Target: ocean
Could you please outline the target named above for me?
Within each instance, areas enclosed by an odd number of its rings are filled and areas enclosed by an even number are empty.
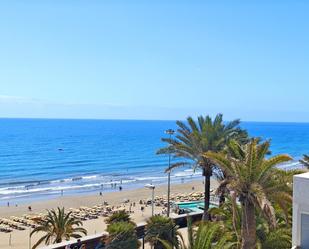
[[[168,165],[168,156],[156,156],[156,151],[164,145],[160,139],[166,136],[164,131],[169,128],[176,129],[175,121],[140,121],[118,120],[68,120],[46,119],[0,119],[0,205],[4,205],[8,202],[13,203],[18,203],[36,200],[53,198],[62,195],[88,194],[103,191],[117,191],[120,185],[125,189],[140,187],[148,183],[159,184],[166,182],[166,176],[163,171]],[[282,167],[291,168],[300,166],[298,161],[305,153],[309,154],[309,123],[281,123],[243,122],[241,126],[249,131],[251,136],[258,136],[264,139],[271,139],[272,143],[271,149],[273,155],[281,153],[287,153],[293,157],[294,161]],[[181,182],[201,178],[201,171],[194,172],[189,168],[182,168],[172,172],[172,181]]]

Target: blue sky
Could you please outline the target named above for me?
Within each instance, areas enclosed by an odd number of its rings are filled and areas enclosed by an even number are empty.
[[[306,1],[232,1],[228,0],[224,1],[118,1],[0,1],[0,28],[1,32],[0,47],[0,116],[6,117],[153,119],[182,119],[189,115],[224,113],[227,119],[238,118],[256,121],[309,121],[309,21],[308,17],[309,5]]]

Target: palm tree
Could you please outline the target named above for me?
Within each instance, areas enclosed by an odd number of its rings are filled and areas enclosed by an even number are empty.
[[[232,247],[234,243],[230,243],[229,240],[229,234],[225,232],[220,225],[207,222],[203,223],[199,226],[197,231],[194,237],[194,240],[192,249],[227,249]]]
[[[197,122],[191,117],[187,117],[187,122],[176,121],[178,128],[175,138],[163,138],[162,141],[168,143],[168,146],[159,150],[156,154],[168,154],[172,153],[175,157],[185,159],[185,161],[176,163],[166,170],[168,172],[177,167],[190,165],[193,161],[194,168],[198,167],[202,169],[205,187],[204,206],[204,212],[203,219],[205,220],[209,219],[208,211],[210,202],[210,180],[216,167],[214,163],[204,154],[209,151],[215,152],[219,152],[223,150],[230,139],[236,139],[241,142],[247,140],[247,132],[239,128],[240,121],[237,120],[224,124],[222,114],[217,114],[214,120],[209,116],[204,117],[199,115]]]
[[[286,223],[284,216],[281,209],[276,210],[276,217],[278,224],[275,230],[271,228],[265,218],[257,213],[256,224],[257,248],[262,249],[288,249],[292,247],[291,228],[291,224]],[[224,204],[219,207],[215,207],[211,208],[209,212],[214,218],[214,223],[218,223],[222,225],[225,229],[231,236],[231,242],[235,241],[233,248],[236,249],[241,247],[241,240],[240,236],[241,230],[241,214],[242,210],[241,205],[239,205],[231,198],[227,198],[227,200]]]
[[[177,233],[175,231],[177,230],[176,226],[173,221],[173,220],[168,217],[159,215],[156,215],[151,217],[147,220],[145,241],[150,243],[154,248],[155,249],[164,249],[164,247],[161,241],[165,241],[170,244],[175,248],[179,248],[179,242],[177,237]]]
[[[229,190],[236,194],[242,206],[241,229],[242,249],[255,249],[257,244],[256,235],[256,220],[255,211],[259,209],[266,219],[271,227],[276,227],[276,222],[274,209],[272,200],[282,199],[281,204],[291,199],[290,188],[287,183],[282,181],[279,176],[281,170],[275,167],[281,163],[291,160],[288,155],[280,155],[269,158],[265,158],[269,151],[270,142],[259,143],[259,139],[253,139],[248,143],[242,146],[235,142],[230,148],[232,151],[233,157],[223,153],[207,152],[204,156],[223,169],[228,176],[228,181],[227,186]]]
[[[269,231],[263,239],[263,241],[261,237],[259,241],[260,248],[265,249],[288,249],[292,248],[292,244],[291,229],[281,228],[277,228],[277,229]]]
[[[42,232],[46,234],[40,238],[32,248],[34,249],[38,246],[44,241],[46,245],[58,243],[62,242],[64,240],[68,240],[71,238],[78,238],[82,237],[81,234],[86,235],[87,231],[82,227],[82,222],[71,215],[71,212],[66,213],[64,209],[58,207],[57,210],[51,209],[53,210],[48,210],[48,214],[41,224],[32,231],[30,235],[31,236],[36,233]]]
[[[116,222],[128,222],[133,224],[133,223],[129,214],[124,210],[120,210],[120,211],[115,212],[105,220],[108,225],[111,224],[115,223]]]
[[[271,228],[263,216],[257,214],[257,226],[256,230],[257,238],[257,248],[266,249],[290,249],[292,246],[292,237],[291,225],[290,223],[289,226],[284,225],[286,224],[279,223],[277,227],[275,229]]]
[[[109,234],[109,241],[107,245],[106,244],[106,249],[136,249],[140,247],[140,243],[138,240],[135,229],[135,225],[131,223],[127,222],[116,222],[111,224],[107,227],[107,231]]]
[[[297,174],[301,174],[305,172],[304,170],[298,169],[294,169],[290,170],[276,170],[275,175],[274,173],[273,178],[274,182],[286,190],[280,194],[278,194],[275,192],[269,191],[268,195],[270,199],[274,205],[275,206],[276,216],[281,219],[280,223],[283,223],[287,225],[287,226],[292,224],[292,194],[293,180],[293,176]]]
[[[229,232],[231,239],[235,244],[234,245],[235,248],[239,248],[241,244],[241,235],[240,237],[241,229],[241,206],[236,203],[235,195],[227,197],[227,199],[223,204],[218,207],[212,207],[209,211],[210,214],[213,218],[214,216],[213,221],[220,224],[224,226],[225,230]]]
[[[180,244],[180,249],[228,249],[233,248],[234,244],[233,242],[229,242],[230,237],[228,233],[224,229],[221,225],[214,223],[204,222],[199,225],[197,230],[192,228],[192,223],[188,221],[188,246],[184,242]],[[165,249],[172,249],[173,247],[171,244],[163,240],[162,243]],[[180,240],[184,241],[183,239]]]
[[[300,161],[305,167],[309,168],[309,156],[308,155],[304,155],[303,159],[300,160]]]

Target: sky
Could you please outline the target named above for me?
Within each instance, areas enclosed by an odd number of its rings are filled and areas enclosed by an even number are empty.
[[[170,0],[142,1],[132,0],[120,1],[116,0],[94,1],[56,1],[23,1],[11,0],[0,2],[0,117],[60,118],[145,119],[183,119],[189,116],[223,113],[226,119],[240,118],[246,121],[272,121],[309,122],[309,2],[297,0],[249,1],[232,0],[200,1]]]

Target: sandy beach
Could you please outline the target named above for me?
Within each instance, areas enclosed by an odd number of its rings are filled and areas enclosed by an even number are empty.
[[[128,199],[132,202],[138,203],[139,200],[151,198],[151,191],[144,188],[140,188],[138,189],[104,193],[103,196],[98,195],[72,196],[65,196],[50,200],[33,202],[21,205],[17,207],[13,206],[9,207],[0,207],[0,217],[4,218],[8,218],[11,216],[21,216],[25,214],[43,212],[47,209],[59,207],[65,207],[66,209],[73,208],[78,208],[82,206],[87,206],[89,207],[103,203],[103,201],[107,201],[109,205],[116,206],[123,205],[124,199]],[[28,227],[25,231],[19,231],[15,230],[10,233],[0,233],[0,248],[3,249],[7,248],[14,249],[26,249],[37,240],[40,234],[33,236],[29,242],[29,236],[30,230]],[[192,188],[194,185],[195,191],[203,191],[203,184],[201,180],[179,184],[175,184],[171,186],[171,193],[183,193],[183,194],[192,192]],[[105,217],[100,217],[96,219],[84,221],[83,227],[87,229],[89,235],[104,232],[106,226],[104,222]],[[144,214],[140,210],[140,205],[135,205],[137,206],[131,210],[135,212],[132,215],[133,220],[137,223],[145,221],[151,214],[151,206],[146,207]],[[166,185],[161,185],[156,187],[155,192],[156,197],[166,195]],[[216,188],[217,183],[214,179],[211,183],[211,188]],[[162,208],[156,206],[155,213],[162,213]],[[28,212],[28,206],[32,206],[32,211]],[[11,238],[11,246],[9,246],[10,236]]]

